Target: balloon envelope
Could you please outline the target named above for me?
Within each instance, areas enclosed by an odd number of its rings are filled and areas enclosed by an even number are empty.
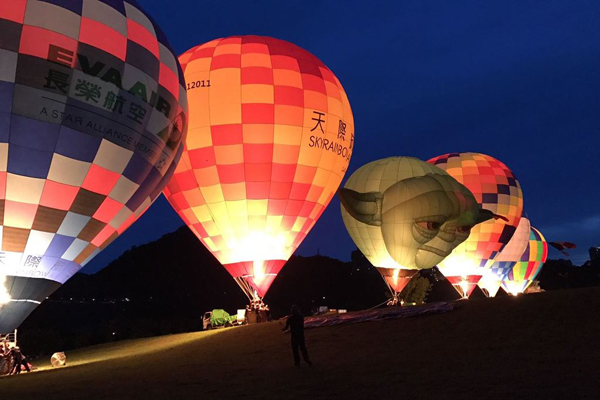
[[[454,250],[438,267],[445,276],[481,276],[491,266],[491,262],[511,239],[521,218],[523,207],[523,197],[520,184],[512,172],[506,165],[492,157],[478,153],[451,153],[436,157],[428,161],[444,170],[469,189],[473,194],[482,208],[507,219],[493,219],[482,223],[473,228],[468,239]]]
[[[288,42],[268,37],[250,36],[236,36],[215,40],[192,49],[179,56],[187,83],[190,106],[190,129],[182,161],[165,191],[166,197],[180,216],[206,247],[210,250],[249,295],[264,296],[278,272],[315,224],[336,191],[348,166],[354,144],[354,122],[347,96],[339,81],[323,63],[305,50]]]
[[[522,255],[519,260],[507,274],[503,281],[503,287],[510,293],[515,295],[524,292],[533,281],[539,273],[548,256],[548,245],[543,235],[536,228],[531,227],[528,245],[525,251]]]
[[[494,297],[502,283],[502,281],[521,257],[529,244],[531,227],[528,219],[524,215],[519,222],[519,224],[513,236],[509,242],[504,248],[496,257],[490,269],[485,272],[478,285],[487,290],[490,297]]]
[[[61,0],[45,1],[20,0],[0,2],[0,223],[1,227],[0,282],[4,279],[3,289],[10,299],[0,309],[0,332],[11,331],[42,301],[131,225],[150,205],[160,193],[172,174],[183,149],[182,139],[186,129],[186,97],[182,74],[176,58],[160,29],[134,1]]]
[[[380,272],[393,290],[401,289],[408,281],[399,279],[411,276],[405,273],[399,274],[398,270],[415,270],[433,267],[451,252],[453,248],[466,239],[479,214],[479,208],[472,194],[452,177],[437,167],[412,157],[391,157],[366,164],[353,173],[339,193],[342,204],[341,210],[344,223],[350,235],[359,249]]]

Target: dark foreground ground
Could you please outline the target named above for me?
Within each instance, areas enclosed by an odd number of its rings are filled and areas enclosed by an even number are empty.
[[[463,301],[458,309],[445,314],[313,329],[306,332],[308,344],[315,366],[293,367],[288,336],[282,333],[278,322],[215,331],[176,335],[120,342],[88,348],[67,354],[70,367],[0,379],[0,399],[13,399],[203,399],[244,398],[263,399],[401,399],[600,399],[600,347],[599,342],[600,288],[557,291],[523,296]]]

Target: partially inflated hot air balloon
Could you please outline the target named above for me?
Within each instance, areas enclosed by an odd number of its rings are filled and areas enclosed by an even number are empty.
[[[507,274],[502,283],[507,292],[516,295],[524,292],[537,276],[547,259],[548,253],[548,244],[543,236],[536,228],[531,227],[530,235],[528,245],[525,251],[522,255],[519,260]]]
[[[0,300],[5,303],[0,309],[0,333],[14,330],[35,307],[124,231],[147,209],[169,180],[182,153],[187,111],[185,87],[179,64],[164,35],[134,0],[54,0],[50,1],[16,0],[0,2],[0,213],[1,235],[0,268]]]
[[[496,256],[492,265],[484,274],[479,282],[479,286],[487,291],[489,297],[494,297],[502,284],[503,279],[509,273],[525,251],[529,243],[531,228],[529,220],[524,216],[520,220],[517,229],[508,243],[500,253]]]
[[[467,239],[472,227],[491,215],[482,211],[470,191],[441,169],[418,159],[410,157],[391,157],[366,164],[353,173],[343,189],[339,190],[342,216],[345,226],[358,248],[379,271],[387,283],[395,299],[418,269],[431,268],[441,262],[458,245]]]
[[[467,297],[475,287],[483,274],[491,265],[492,261],[506,245],[512,237],[519,223],[523,208],[523,197],[520,185],[513,173],[506,165],[494,158],[480,153],[451,153],[436,157],[428,161],[444,170],[469,189],[474,195],[481,207],[488,210],[500,217],[484,222],[473,229],[468,239],[454,250],[439,266],[440,270],[463,296]]]
[[[227,269],[249,298],[263,297],[281,268],[309,232],[334,195],[347,169],[354,143],[354,126],[352,112],[345,92],[337,78],[321,61],[305,50],[288,42],[268,37],[250,36],[238,36],[215,40],[187,51],[180,58],[187,84],[190,107],[190,128],[182,161],[165,191],[167,199],[185,222],[201,241]]]

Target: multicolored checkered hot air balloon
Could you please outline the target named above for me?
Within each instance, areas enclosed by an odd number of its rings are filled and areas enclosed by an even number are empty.
[[[420,269],[432,268],[450,254],[454,248],[467,239],[472,228],[479,222],[482,215],[476,200],[471,192],[447,173],[439,168],[413,157],[392,157],[368,163],[353,173],[339,193],[343,221],[351,237],[360,250],[382,275],[393,295],[392,303],[396,303],[398,293],[404,288],[414,274]]]
[[[0,333],[13,330],[42,301],[131,225],[152,203],[169,180],[181,155],[186,127],[187,103],[183,77],[177,59],[160,29],[134,0],[51,0],[2,0],[0,5],[0,298],[5,303],[0,309]]]
[[[499,218],[487,221],[475,227],[466,241],[455,249],[452,254],[439,264],[440,270],[463,296],[468,296],[476,286],[484,272],[491,266],[493,260],[508,243],[516,230],[522,215],[523,207],[523,194],[519,183],[512,171],[503,163],[492,157],[479,153],[451,153],[436,157],[428,161],[444,170],[469,189],[474,195],[481,207],[495,213]]]
[[[331,70],[313,55],[293,44],[269,37],[249,36],[236,36],[215,40],[193,48],[181,55],[180,59],[186,80],[190,105],[190,127],[182,160],[165,191],[166,197],[187,225],[224,266],[250,298],[263,297],[279,271],[311,229],[334,195],[347,169],[354,144],[354,126],[352,112],[344,89]]]
[[[548,244],[540,231],[533,227],[531,228],[528,245],[525,251],[522,255],[519,260],[507,274],[502,283],[507,292],[516,295],[524,292],[527,288],[534,280],[541,270],[542,266],[546,262],[548,254]]]
[[[504,248],[496,257],[491,267],[484,274],[478,284],[481,288],[486,290],[489,297],[494,297],[502,285],[502,281],[511,270],[524,253],[529,243],[531,227],[528,219],[524,215],[520,221],[518,226],[513,236],[509,242]]]

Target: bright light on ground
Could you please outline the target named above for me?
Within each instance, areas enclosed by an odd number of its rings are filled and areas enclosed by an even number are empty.
[[[527,282],[525,281],[507,281],[506,284],[506,288],[508,292],[514,296],[518,296],[519,294],[523,293],[525,289],[527,286]]]
[[[484,275],[482,279],[480,280],[478,284],[482,289],[486,289],[488,292],[489,297],[494,297],[497,293],[500,287],[502,282],[489,273],[488,275]]]

